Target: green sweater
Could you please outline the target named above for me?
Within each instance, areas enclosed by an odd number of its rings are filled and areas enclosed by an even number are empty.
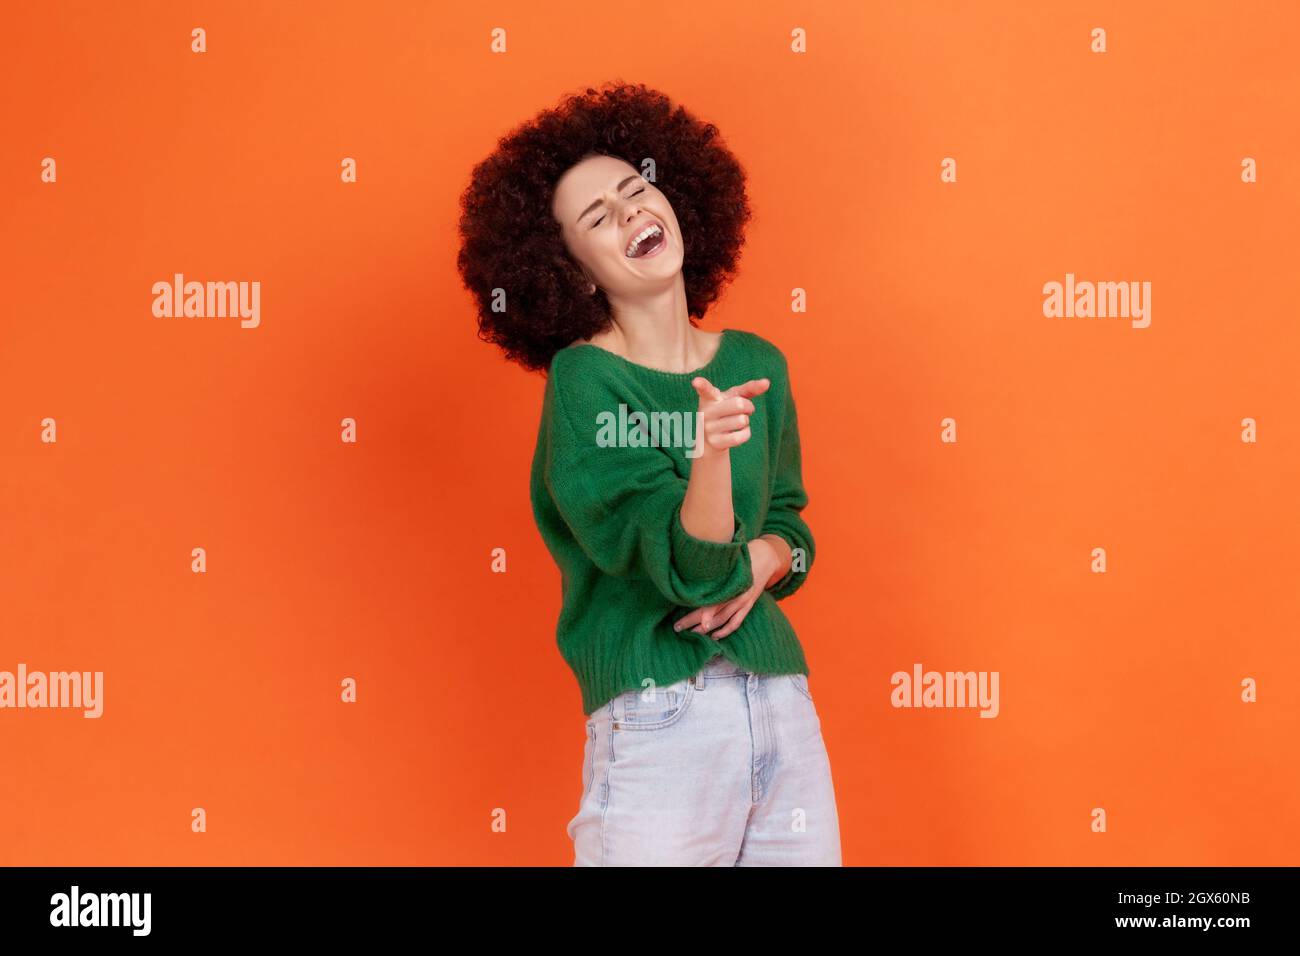
[[[800,441],[785,357],[775,345],[751,332],[726,328],[714,358],[694,373],[670,373],[639,365],[595,345],[575,345],[558,351],[549,366],[537,443],[531,471],[531,503],[540,532],[561,573],[562,604],[557,627],[558,649],[579,682],[584,713],[590,715],[621,692],[642,688],[647,677],[661,688],[694,674],[718,654],[756,673],[808,673],[803,649],[778,602],[802,587],[815,555],[815,541],[800,513],[809,499],[802,484]],[[690,473],[699,401],[690,379],[701,374],[722,390],[752,379],[770,378],[769,390],[754,398],[750,440],[730,450],[735,534],[727,544],[697,538],[685,531],[679,516]],[[688,630],[674,632],[673,623],[692,609],[732,599],[753,586],[748,540],[773,533],[804,553],[801,571],[797,556],[789,573],[759,596],[739,628],[720,640]],[[667,428],[672,412],[679,424]]]

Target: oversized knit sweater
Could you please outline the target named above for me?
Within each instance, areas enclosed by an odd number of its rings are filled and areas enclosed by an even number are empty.
[[[775,345],[751,332],[726,328],[713,359],[696,371],[674,374],[638,364],[592,344],[561,348],[549,365],[531,479],[531,501],[539,530],[561,573],[562,601],[556,633],[560,653],[578,679],[584,713],[590,716],[619,693],[642,688],[647,677],[661,687],[689,677],[719,653],[753,673],[809,673],[800,641],[777,602],[801,588],[815,558],[815,539],[800,513],[809,500],[802,483],[799,431],[785,357]],[[769,378],[770,389],[752,399],[751,438],[729,450],[735,532],[729,543],[696,538],[682,526],[680,512],[690,473],[700,399],[690,380],[701,374],[722,391],[752,379]],[[687,629],[674,632],[674,622],[695,608],[730,600],[753,586],[748,540],[773,533],[803,553],[784,577],[760,595],[737,630],[719,639]]]

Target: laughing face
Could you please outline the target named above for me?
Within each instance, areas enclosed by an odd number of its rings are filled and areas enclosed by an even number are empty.
[[[684,249],[677,220],[665,195],[626,162],[610,156],[590,155],[566,171],[557,184],[551,210],[561,226],[566,247],[592,283],[604,291],[611,301],[630,301],[671,287],[680,278]]]

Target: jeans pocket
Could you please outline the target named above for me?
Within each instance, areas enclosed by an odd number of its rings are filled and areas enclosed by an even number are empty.
[[[791,681],[797,690],[806,698],[810,701],[813,701],[813,697],[810,691],[807,675],[799,673],[790,675]]]
[[[617,730],[647,731],[664,728],[677,722],[684,716],[695,696],[696,688],[694,678],[687,678],[663,687],[651,687],[624,692],[622,702],[622,718],[614,725]]]

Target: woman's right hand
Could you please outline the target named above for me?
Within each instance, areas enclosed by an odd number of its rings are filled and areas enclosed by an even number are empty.
[[[696,445],[696,455],[712,455],[742,444],[750,438],[749,417],[756,409],[750,398],[766,392],[770,386],[770,380],[766,378],[746,382],[721,391],[702,376],[697,376],[691,381],[699,396],[699,432]]]

